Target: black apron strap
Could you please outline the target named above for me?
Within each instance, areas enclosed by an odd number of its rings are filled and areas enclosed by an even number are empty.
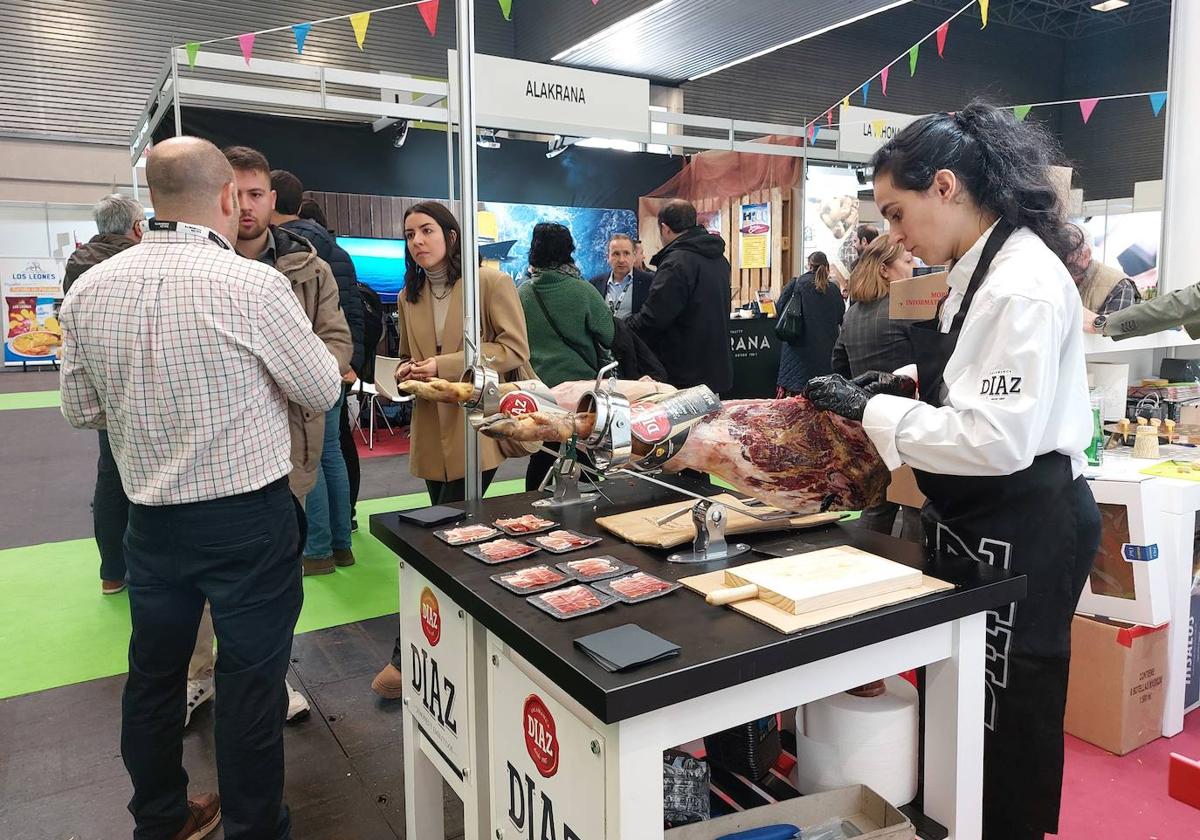
[[[996,224],[985,245],[978,263],[974,271],[960,307],[951,324],[950,333],[956,333],[961,331],[966,315],[977,292],[982,285],[993,260],[1015,229],[1011,223],[1001,219]],[[944,298],[939,304],[938,316],[940,321],[941,304],[945,302]]]

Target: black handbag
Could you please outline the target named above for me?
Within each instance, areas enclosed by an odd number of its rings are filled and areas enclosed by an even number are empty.
[[[805,338],[805,324],[803,315],[800,284],[803,280],[797,280],[797,285],[783,312],[779,315],[774,326],[777,337],[782,341],[792,345],[802,345]]]

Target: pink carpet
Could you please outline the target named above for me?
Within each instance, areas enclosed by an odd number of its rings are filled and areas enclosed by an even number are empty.
[[[1070,736],[1066,737],[1066,752],[1063,799],[1059,834],[1054,836],[1063,840],[1189,840],[1200,837],[1200,811],[1167,796],[1168,755],[1173,752],[1196,759],[1200,757],[1200,714],[1199,710],[1186,717],[1184,731],[1170,740],[1161,738],[1121,758]]]
[[[389,431],[386,426],[381,425],[376,427],[374,439],[374,449],[369,449],[363,438],[365,430],[361,436],[358,430],[354,430],[354,437],[360,458],[369,458],[405,455],[409,453],[410,449],[409,426],[394,428],[394,434]]]

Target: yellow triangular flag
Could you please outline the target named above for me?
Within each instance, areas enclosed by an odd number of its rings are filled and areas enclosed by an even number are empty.
[[[849,96],[847,96],[842,99],[841,105],[844,109],[850,107]]]
[[[873,138],[882,138],[886,121],[882,119],[878,119],[871,122]]]
[[[978,0],[979,4],[982,21],[981,29],[987,27],[988,17],[989,0]]]
[[[352,26],[359,49],[362,50],[371,14],[370,12],[361,12],[349,15],[349,19]]]

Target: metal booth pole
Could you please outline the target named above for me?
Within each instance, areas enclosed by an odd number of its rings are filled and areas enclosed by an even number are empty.
[[[476,209],[478,200],[476,147],[474,4],[473,0],[457,0],[458,122],[459,126],[460,206],[459,220],[462,233],[461,250],[464,320],[465,367],[488,362],[480,356],[480,320],[478,246],[476,236]],[[477,434],[464,414],[465,456],[465,497],[468,504],[482,499],[481,466]],[[454,118],[448,114],[448,122]]]

